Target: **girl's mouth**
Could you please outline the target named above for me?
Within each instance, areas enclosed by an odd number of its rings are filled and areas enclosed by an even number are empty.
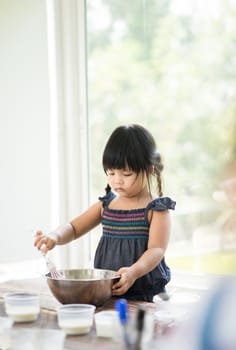
[[[115,188],[115,192],[123,192],[124,191],[123,188]]]

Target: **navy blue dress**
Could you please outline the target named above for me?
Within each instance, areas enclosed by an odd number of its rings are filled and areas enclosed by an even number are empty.
[[[116,271],[121,267],[128,267],[138,260],[143,253],[147,250],[147,246],[149,234],[148,210],[162,211],[169,209],[175,209],[175,202],[168,197],[162,197],[155,199],[148,204],[146,208],[127,210],[117,210],[109,208],[109,204],[115,197],[114,192],[110,192],[103,197],[98,198],[102,201],[103,207],[102,223],[103,229],[103,233],[96,250],[94,264],[94,268],[107,269]],[[171,275],[170,270],[165,261],[164,257],[159,264],[150,272],[137,280],[131,287],[122,297],[133,300],[141,300],[151,302],[153,301],[153,296],[161,292],[165,292],[165,286],[170,280]]]

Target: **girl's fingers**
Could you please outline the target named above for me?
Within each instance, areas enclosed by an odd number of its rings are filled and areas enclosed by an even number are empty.
[[[34,231],[33,233],[34,241],[34,246],[38,247],[37,246],[37,245],[43,235],[43,232],[39,230],[38,231]]]
[[[44,255],[46,255],[48,251],[47,247],[45,243],[43,243],[40,248],[41,253]]]
[[[39,251],[40,250],[45,251],[45,247],[47,246],[47,238],[44,236],[41,237],[37,240],[35,241],[35,245]],[[41,247],[46,246],[43,248]]]
[[[112,290],[112,295],[114,295],[118,296],[124,294],[127,290],[122,286],[118,288]]]
[[[36,232],[35,230],[35,236],[39,236],[43,235],[43,232],[41,230],[37,230]]]
[[[127,279],[126,274],[121,274],[121,276],[120,280],[113,285],[112,289],[115,291],[120,293],[119,289],[120,290],[122,290],[124,287],[127,281]]]

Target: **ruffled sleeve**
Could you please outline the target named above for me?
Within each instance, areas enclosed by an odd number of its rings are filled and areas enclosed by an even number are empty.
[[[151,210],[160,211],[164,211],[170,209],[174,210],[175,208],[176,202],[171,199],[172,198],[166,197],[160,197],[153,200],[153,201],[149,203],[146,209],[147,211],[151,209]]]
[[[103,208],[107,207],[112,200],[116,197],[114,193],[110,191],[111,192],[109,192],[104,196],[99,197],[98,199],[102,202]]]

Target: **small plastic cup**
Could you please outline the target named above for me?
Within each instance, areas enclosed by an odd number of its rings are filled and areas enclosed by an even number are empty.
[[[171,310],[171,311],[175,310],[179,311],[180,310],[186,309],[186,311],[190,310],[190,308],[194,307],[196,303],[200,300],[200,296],[196,294],[180,292],[177,292],[172,295],[169,300],[162,300],[162,298],[158,296],[160,295],[155,295],[153,298],[153,302],[155,303],[157,311],[162,310]]]
[[[154,332],[155,322],[154,314],[150,312],[146,312],[144,317],[144,321],[143,328],[141,335],[140,346],[142,350],[150,349],[152,348],[150,345],[153,339]],[[134,345],[136,341],[138,336],[137,323],[137,316],[135,313],[130,316],[128,326],[128,332],[131,344]]]
[[[13,322],[9,317],[0,317],[0,349],[5,349],[9,348],[10,344],[10,336],[9,332],[12,326]]]
[[[32,322],[36,320],[39,314],[40,310],[39,296],[37,294],[27,293],[9,293],[4,296],[5,304],[5,310],[8,316],[15,322]]]
[[[62,330],[55,329],[51,329],[29,328],[12,328],[10,332],[10,344],[9,349],[26,350],[50,350],[54,349],[59,350],[64,350],[65,334]]]
[[[95,319],[96,333],[98,337],[112,338],[115,339],[121,339],[122,330],[121,327],[119,319],[118,312],[115,310],[109,310],[105,311],[101,311],[95,314]]]
[[[67,304],[61,306],[57,309],[58,323],[59,327],[68,335],[81,335],[89,333],[92,327],[94,318],[95,306],[90,304]]]
[[[0,330],[9,329],[11,328],[13,323],[12,319],[8,317],[0,316]]]

